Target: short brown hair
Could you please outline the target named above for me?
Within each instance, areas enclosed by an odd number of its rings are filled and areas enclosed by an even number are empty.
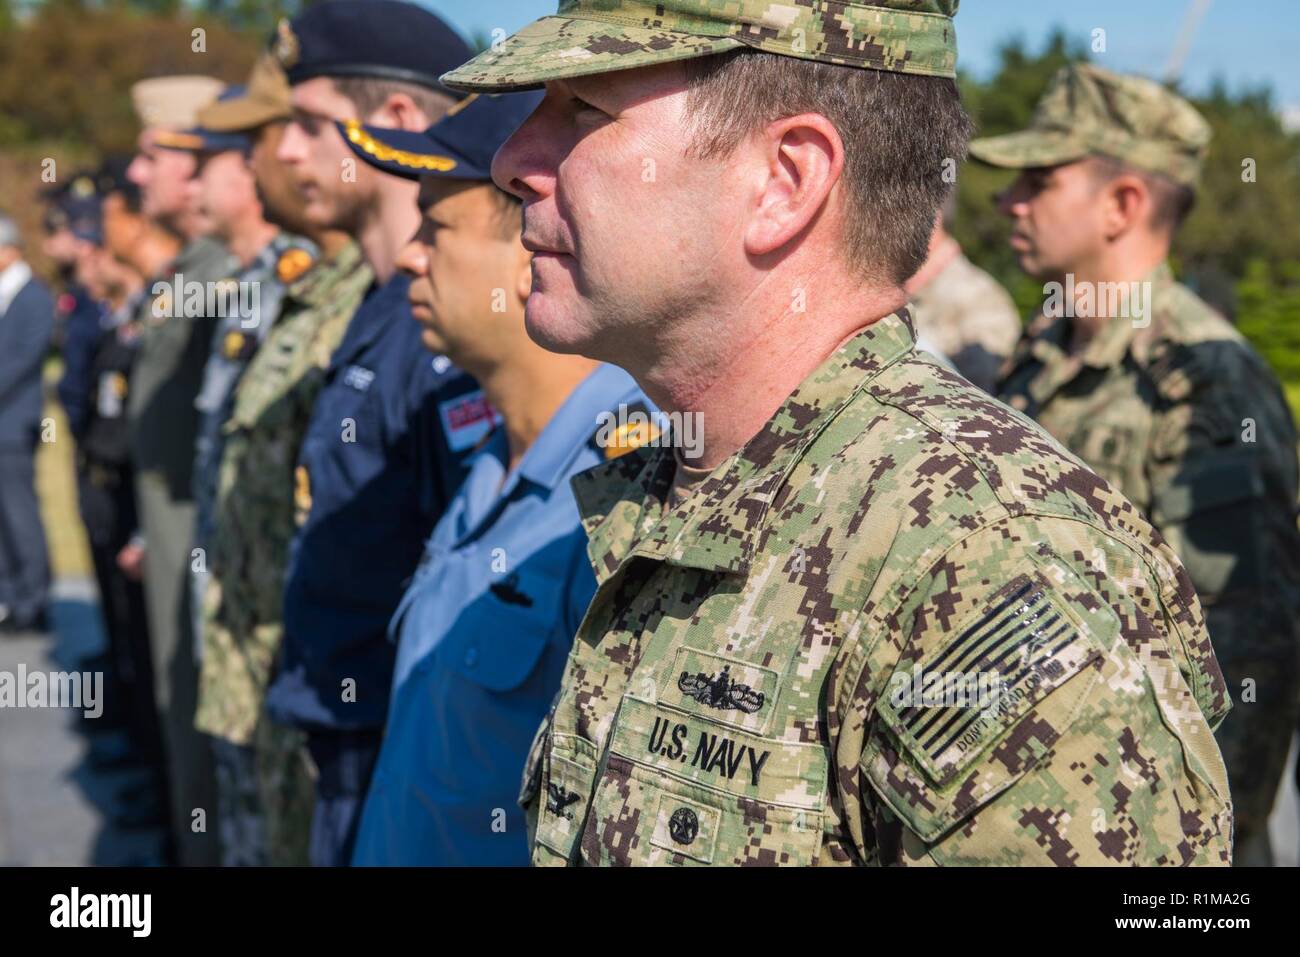
[[[805,111],[822,114],[836,127],[845,145],[844,182],[847,192],[845,259],[869,279],[901,286],[924,263],[938,210],[953,189],[954,170],[965,158],[972,127],[952,79],[846,67],[746,49],[685,62],[688,73],[688,114],[695,128],[690,152],[700,157],[725,156],[758,126]]]
[[[1178,183],[1166,176],[1131,166],[1118,159],[1103,155],[1094,155],[1089,157],[1092,176],[1098,188],[1125,174],[1136,176],[1144,182],[1152,199],[1152,209],[1151,224],[1154,229],[1172,234],[1178,230],[1195,205],[1195,192],[1191,187]]]
[[[415,104],[432,122],[442,117],[456,101],[450,94],[412,83],[368,77],[333,77],[334,85],[338,92],[352,101],[361,119],[383,106],[393,94],[407,94]]]

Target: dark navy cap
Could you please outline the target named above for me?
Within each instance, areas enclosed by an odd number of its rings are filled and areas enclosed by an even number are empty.
[[[380,128],[353,121],[337,124],[345,139],[357,155],[372,165],[387,172],[410,179],[426,176],[466,180],[491,181],[491,164],[496,152],[530,115],[544,96],[542,90],[500,95],[473,94],[457,104],[441,119],[422,132]]]
[[[91,171],[78,171],[67,182],[47,190],[44,195],[49,204],[44,220],[45,229],[50,233],[66,228],[80,238],[95,242],[99,242],[100,230],[100,196],[97,190],[95,174]]]
[[[439,76],[470,59],[473,53],[457,33],[433,12],[402,0],[331,0],[313,5],[291,21],[281,20],[271,42],[271,51],[293,85],[318,76],[374,78],[410,82],[461,97],[441,84]]]
[[[180,131],[156,130],[153,138],[156,145],[163,148],[195,152],[214,153],[235,150],[246,153],[252,149],[252,138],[245,132],[218,132],[199,126]],[[245,85],[230,85],[222,91],[215,102],[222,103],[245,97],[247,91]]]

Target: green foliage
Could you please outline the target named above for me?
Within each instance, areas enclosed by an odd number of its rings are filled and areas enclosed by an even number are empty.
[[[1195,208],[1174,242],[1173,261],[1177,275],[1234,322],[1278,372],[1294,410],[1300,412],[1300,227],[1300,136],[1283,129],[1267,89],[1231,93],[1218,82],[1205,98],[1191,100],[1210,124],[1214,134]],[[999,50],[999,69],[985,84],[964,75],[959,79],[963,97],[982,135],[998,135],[1024,128],[1031,120],[1034,105],[1054,73],[1066,63],[1089,59],[1086,44],[1072,44],[1058,29],[1038,53],[1028,52],[1019,39]],[[1008,247],[1009,223],[995,208],[994,195],[1011,182],[1013,174],[971,162],[961,172],[954,232],[970,257],[1006,285],[1024,314],[1031,315],[1042,302],[1042,286],[1021,273]],[[1253,164],[1253,182],[1247,173]]]

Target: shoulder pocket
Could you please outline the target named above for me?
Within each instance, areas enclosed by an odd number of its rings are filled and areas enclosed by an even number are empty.
[[[1040,762],[1069,727],[1094,684],[1100,679],[1104,651],[1102,623],[1062,597],[1040,568],[1017,576],[988,602],[949,631],[938,648],[895,671],[876,707],[875,726],[861,764],[875,791],[918,836],[930,842],[1001,793]]]

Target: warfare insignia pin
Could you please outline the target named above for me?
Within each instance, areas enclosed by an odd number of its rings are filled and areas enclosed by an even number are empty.
[[[548,812],[572,820],[572,812],[566,811],[568,806],[578,801],[580,797],[577,793],[567,791],[561,786],[553,782],[547,782],[547,800],[546,807]]]
[[[755,713],[764,705],[765,695],[761,692],[756,692],[748,685],[734,681],[730,676],[728,667],[724,666],[721,672],[715,676],[709,676],[700,671],[693,675],[682,671],[677,683],[679,690],[699,703],[720,710],[739,710],[749,714]]]
[[[689,845],[694,841],[699,831],[699,823],[698,818],[694,811],[687,807],[676,808],[669,821],[669,832],[673,842],[684,845]]]

